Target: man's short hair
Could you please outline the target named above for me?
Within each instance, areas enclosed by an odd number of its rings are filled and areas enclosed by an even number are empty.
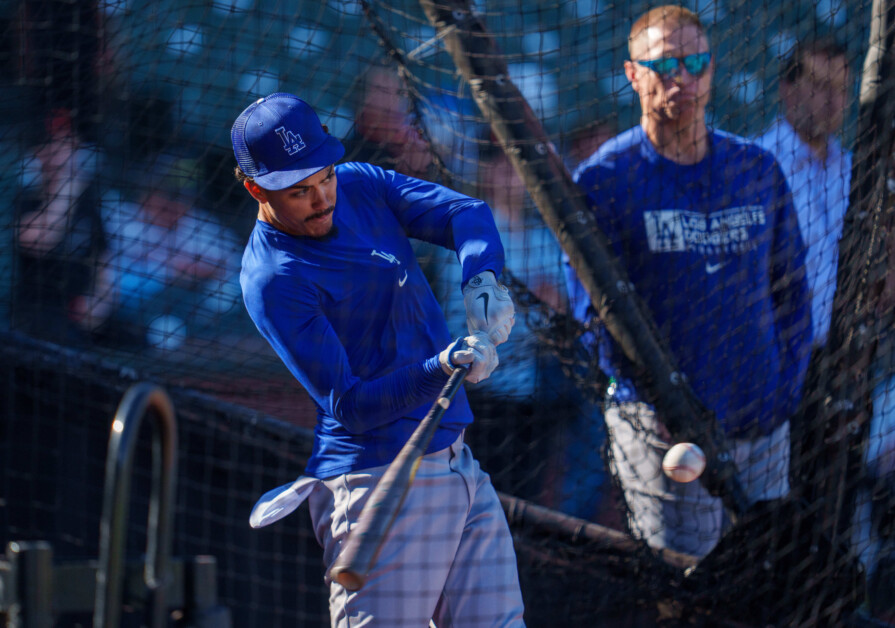
[[[848,53],[846,48],[835,38],[831,36],[821,36],[810,39],[799,41],[781,63],[779,77],[781,83],[794,83],[804,72],[804,61],[807,55],[822,55],[829,58],[840,57],[847,59]]]
[[[239,166],[236,166],[234,172],[235,177],[238,182],[243,184],[247,181],[253,181],[253,179],[247,175],[245,173]]]
[[[707,37],[706,29],[697,14],[687,8],[675,5],[663,5],[654,8],[643,14],[633,23],[628,40],[629,54],[633,56],[632,47],[633,42],[648,28],[655,25],[662,24],[673,27],[695,26],[701,34]]]

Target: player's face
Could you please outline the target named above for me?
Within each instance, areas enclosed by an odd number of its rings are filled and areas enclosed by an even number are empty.
[[[784,87],[784,97],[787,107],[787,117],[796,129],[809,131],[812,135],[825,136],[839,132],[848,103],[850,76],[846,58],[842,56],[830,56],[820,53],[806,55],[802,60],[802,73],[789,85]]]
[[[674,25],[666,26],[661,24],[645,29],[632,43],[631,54],[632,60],[625,63],[626,74],[639,97],[643,114],[659,123],[688,124],[696,120],[704,120],[705,109],[709,99],[714,63],[712,59],[706,66],[699,63],[699,54],[710,52],[708,40],[698,27],[691,25]],[[636,62],[661,60],[657,66],[668,65],[669,58],[678,60],[676,68],[668,72],[661,72]],[[691,68],[696,66],[700,71],[689,71],[684,61],[687,57]]]
[[[246,182],[246,187],[259,203],[259,217],[281,231],[295,236],[323,237],[331,231],[333,224],[333,213],[336,201],[337,186],[334,166],[330,166],[288,188],[275,191],[263,189],[251,182]]]

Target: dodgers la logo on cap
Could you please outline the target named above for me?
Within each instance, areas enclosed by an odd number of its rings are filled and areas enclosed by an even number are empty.
[[[276,131],[277,135],[282,139],[284,148],[289,155],[294,155],[298,152],[306,147],[306,146],[301,137],[301,136],[289,131],[284,127],[279,127]]]
[[[291,94],[275,93],[250,104],[236,120],[231,130],[231,139],[235,156],[242,171],[262,187],[269,190],[280,190],[290,187],[341,159],[345,151],[341,142],[327,133],[314,110],[304,101]]]

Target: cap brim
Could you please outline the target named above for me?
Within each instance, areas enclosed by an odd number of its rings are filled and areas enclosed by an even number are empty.
[[[276,191],[288,188],[313,175],[338,161],[344,156],[345,148],[339,140],[332,136],[327,136],[326,140],[308,156],[294,163],[289,169],[281,170],[253,177],[254,181],[264,189]]]

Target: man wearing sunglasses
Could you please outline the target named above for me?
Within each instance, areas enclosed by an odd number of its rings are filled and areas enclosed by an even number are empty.
[[[629,57],[624,70],[641,105],[641,124],[608,141],[576,170],[575,177],[606,236],[652,315],[664,341],[699,398],[713,411],[729,440],[743,486],[752,501],[780,498],[788,493],[789,417],[798,405],[811,344],[810,307],[804,267],[804,248],[786,180],[771,154],[737,136],[709,128],[705,120],[715,62],[703,25],[692,11],[671,5],[654,8],[635,21],[629,37]],[[644,402],[630,363],[601,326],[595,325],[600,363],[613,379],[603,406],[610,437],[612,468],[623,489],[631,532],[652,546],[704,557],[718,542],[724,527],[722,501],[710,495],[699,482],[674,483],[661,472],[661,461],[673,442],[654,407]],[[576,318],[593,323],[594,313],[588,294],[568,267],[569,289]]]

